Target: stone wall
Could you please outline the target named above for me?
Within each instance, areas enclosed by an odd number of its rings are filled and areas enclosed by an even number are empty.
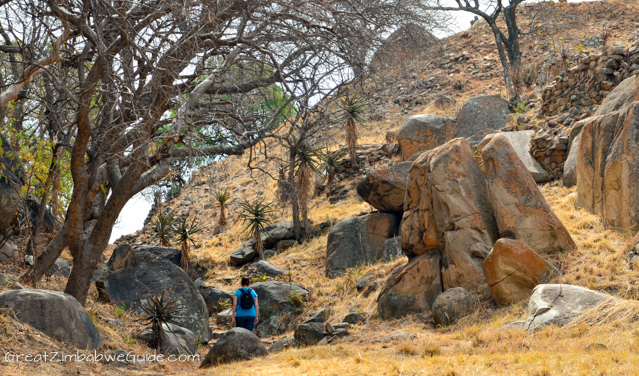
[[[533,157],[551,176],[551,180],[560,179],[563,175],[563,167],[568,155],[569,136],[567,135],[568,129],[563,127],[553,128],[540,131],[534,135],[530,142],[530,152]]]
[[[612,47],[607,54],[584,54],[573,67],[563,72],[552,82],[544,88],[542,93],[543,103],[541,113],[547,116],[553,116],[573,110],[577,121],[590,116],[611,90],[626,78],[639,74],[639,43],[630,48],[620,47]]]

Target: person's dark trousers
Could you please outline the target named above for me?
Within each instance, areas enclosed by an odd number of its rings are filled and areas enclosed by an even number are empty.
[[[241,327],[246,329],[250,331],[253,331],[254,327],[255,317],[245,316],[241,317],[236,317],[236,327]]]

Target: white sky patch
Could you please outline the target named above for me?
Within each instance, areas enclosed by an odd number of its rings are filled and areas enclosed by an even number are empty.
[[[143,228],[144,221],[151,209],[152,205],[143,197],[141,193],[139,193],[131,199],[124,207],[113,229],[109,243],[111,244],[121,236],[130,234]]]

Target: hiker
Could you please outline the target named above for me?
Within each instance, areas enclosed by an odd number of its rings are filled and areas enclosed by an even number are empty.
[[[241,280],[241,285],[242,287],[235,292],[233,298],[232,321],[237,327],[241,327],[253,332],[254,325],[258,324],[259,313],[258,296],[256,292],[248,287],[250,283],[249,278],[245,276]]]

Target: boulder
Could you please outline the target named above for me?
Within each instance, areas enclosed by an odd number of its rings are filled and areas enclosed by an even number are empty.
[[[380,211],[391,212],[402,212],[408,174],[413,162],[401,162],[386,168],[370,170],[362,181],[357,185],[357,193],[367,202]]]
[[[485,137],[491,134],[497,133],[498,132],[494,129],[490,128],[482,130],[481,130],[469,137],[465,137],[468,142],[470,147],[472,148],[479,144],[480,143],[485,139]]]
[[[8,307],[14,311],[18,320],[51,337],[80,349],[93,350],[101,348],[103,343],[99,333],[93,322],[82,306],[73,296],[60,292],[44,290],[28,290],[13,290],[0,293],[0,307]]]
[[[71,269],[67,261],[59,257],[47,272],[46,274],[50,276],[53,275],[67,278],[70,275]]]
[[[140,252],[145,251],[150,253],[174,264],[177,266],[181,266],[181,250],[176,248],[153,246],[143,246],[135,248]]]
[[[4,243],[0,248],[0,263],[8,264],[15,263],[19,262],[19,251],[17,246],[13,241],[9,240],[4,242],[1,235],[0,238],[0,244]]]
[[[295,338],[287,338],[280,340],[276,341],[269,347],[268,352],[272,354],[278,353],[284,350],[289,348],[298,346],[298,344]]]
[[[608,95],[597,109],[594,116],[602,116],[627,108],[635,102],[639,101],[639,76],[634,76],[624,80]]]
[[[335,278],[344,274],[348,268],[352,268],[362,264],[369,264],[383,258],[383,246],[385,241],[395,235],[399,222],[397,216],[391,213],[380,213],[376,212],[343,220],[336,224],[330,231],[327,238],[327,248],[326,275],[331,278]]]
[[[352,312],[348,314],[347,314],[342,321],[349,324],[354,325],[359,323],[365,320],[366,317],[365,314],[356,312]]]
[[[535,330],[547,325],[555,325],[562,326],[569,323],[583,312],[598,305],[606,300],[615,298],[608,295],[596,292],[579,286],[556,284],[543,284],[535,287],[529,301],[526,320],[526,329],[531,330]]]
[[[293,239],[286,239],[278,242],[276,246],[276,251],[278,252],[282,252],[292,247],[297,244],[297,241]]]
[[[261,338],[276,335],[283,334],[287,328],[286,323],[290,318],[287,314],[283,317],[277,316],[271,316],[266,319],[259,322],[257,326],[254,331],[257,336]]]
[[[210,316],[218,312],[226,306],[224,302],[232,304],[232,295],[225,291],[209,286],[203,286],[197,286],[198,290],[205,302],[208,312]]]
[[[457,287],[448,290],[438,296],[433,304],[432,311],[435,322],[440,325],[449,325],[456,321],[462,317],[472,313],[474,309],[473,300],[467,290],[461,287]]]
[[[395,269],[389,277],[377,300],[379,317],[385,320],[402,317],[414,313],[430,312],[432,306],[437,296],[442,293],[442,289],[440,269],[440,254],[438,250],[433,250],[428,253],[423,254],[413,258],[407,263]]]
[[[279,281],[266,281],[253,284],[249,286],[258,294],[258,299],[261,319],[265,319],[271,316],[279,316],[291,311],[295,311],[297,307],[291,301],[296,299],[303,303],[309,296],[310,292],[298,284]]]
[[[127,244],[121,244],[115,250],[106,265],[100,272],[95,284],[101,299],[120,306],[124,304],[129,309],[140,312],[142,304],[145,304],[149,294],[160,295],[167,291],[170,297],[178,298],[177,305],[180,313],[174,321],[176,325],[189,329],[205,342],[210,339],[209,315],[206,303],[190,278],[181,268],[170,262],[146,251],[135,251]]]
[[[429,150],[441,145],[454,138],[458,134],[456,123],[454,118],[428,114],[418,115],[408,117],[400,127],[397,135],[397,139],[403,155],[404,160],[408,160],[412,156],[420,151]]]
[[[5,167],[3,172],[0,176],[0,233],[4,233],[13,223],[20,205],[21,199],[14,187],[21,188],[25,178],[21,160],[18,157],[16,151],[12,146],[7,139],[0,135],[0,165]]]
[[[511,114],[508,101],[497,94],[495,95],[486,95],[469,98],[462,106],[457,117],[457,128],[458,132],[455,137],[470,137],[482,130],[490,128],[495,129],[502,129],[506,124],[507,117]]]
[[[519,239],[526,243],[536,252],[540,254],[549,253],[562,250],[573,250],[577,248],[572,238],[562,223],[549,206],[534,180],[506,138],[501,133],[491,137],[482,149],[483,169],[487,182],[490,199],[499,231],[500,237]]]
[[[283,221],[265,227],[262,237],[265,249],[275,248],[280,240],[291,239],[294,237],[293,221]],[[251,239],[243,244],[231,253],[230,260],[233,265],[240,266],[253,261],[259,254],[253,249],[254,239]]]
[[[268,262],[263,260],[258,261],[253,263],[249,266],[249,270],[253,271],[260,275],[265,275],[268,277],[273,277],[283,275],[286,273],[282,270],[278,269]]]
[[[370,272],[368,272],[355,283],[355,287],[357,291],[361,293],[370,283],[374,281],[374,275]]]
[[[185,328],[169,323],[163,324],[164,336],[164,342],[159,349],[160,353],[171,355],[180,355],[185,354],[192,355],[196,353],[197,347],[197,342],[193,332]],[[154,335],[151,329],[144,331],[137,336],[137,339],[144,341],[149,347],[154,347]]]
[[[309,323],[307,324],[302,324],[298,325],[295,331],[294,336],[295,340],[302,346],[310,346],[315,345],[323,339],[324,335],[324,324],[320,323]]]
[[[255,357],[268,355],[268,351],[264,345],[254,333],[243,328],[236,327],[224,333],[208,352],[203,362],[201,363],[200,368],[206,368],[220,364],[230,363],[236,361],[243,361],[252,359]]]
[[[639,102],[636,102],[616,112],[588,119],[583,127],[577,151],[577,197],[575,205],[602,216],[605,225],[636,231],[639,227],[639,143]]]
[[[530,149],[530,141],[535,132],[536,131],[531,130],[526,131],[504,132],[499,134],[506,138],[516,153],[519,158],[533,178],[536,183],[543,183],[550,180],[550,174],[544,170],[542,166],[533,158],[529,151]],[[498,133],[494,133],[485,138],[489,140],[492,136]]]
[[[541,257],[523,241],[503,238],[497,241],[493,249],[484,261],[484,272],[492,295],[495,302],[500,305],[506,305],[518,302],[529,298],[535,286],[546,282],[557,269]]]
[[[442,277],[444,290],[454,287],[464,287],[470,290],[486,289],[487,285],[483,274],[483,260],[499,237],[494,217],[488,196],[485,179],[466,140],[462,138],[458,138],[424,154],[415,161],[410,172],[401,227],[401,240],[403,252],[410,257],[438,249],[442,256]]]
[[[396,236],[385,241],[382,252],[383,254],[383,259],[388,262],[393,261],[398,258],[405,256],[401,247],[401,236]]]
[[[232,252],[230,256],[230,261],[232,265],[239,266],[249,263],[254,260],[258,258],[258,253],[253,247],[256,241],[252,239],[242,244]]]
[[[331,309],[327,307],[325,307],[320,310],[312,313],[310,316],[304,323],[323,323],[327,321],[331,313]]]
[[[219,326],[224,326],[231,325],[232,323],[232,308],[228,308],[216,314],[216,324]]]
[[[581,132],[573,139],[571,147],[569,151],[568,156],[564,164],[564,167],[562,181],[564,186],[569,188],[575,186],[577,183],[577,155],[580,141],[581,137]]]

